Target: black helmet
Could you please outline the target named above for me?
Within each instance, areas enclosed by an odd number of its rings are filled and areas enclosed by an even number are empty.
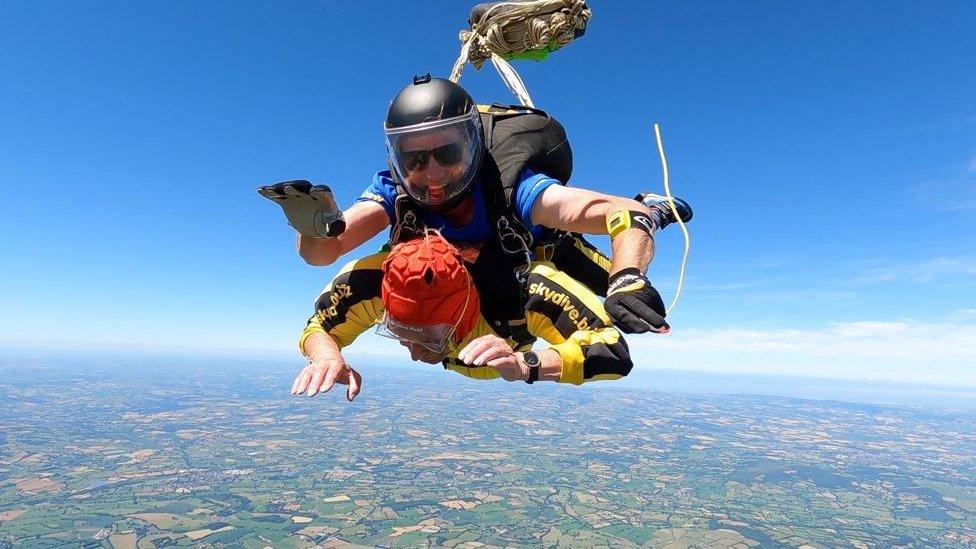
[[[480,116],[475,102],[462,87],[446,79],[431,78],[429,74],[422,77],[415,77],[413,83],[402,90],[391,103],[385,123],[386,140],[391,168],[395,178],[416,201],[430,208],[441,209],[449,208],[458,202],[470,188],[477,175],[483,157],[482,130]]]

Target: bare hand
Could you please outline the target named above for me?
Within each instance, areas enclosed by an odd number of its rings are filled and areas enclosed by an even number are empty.
[[[489,334],[472,340],[458,355],[458,359],[462,362],[476,366],[486,365],[497,370],[503,379],[510,381],[524,380],[528,378],[528,372],[523,367],[512,348],[507,341],[493,334]]]
[[[346,398],[351,402],[361,392],[362,378],[360,374],[341,360],[321,360],[319,361],[311,361],[295,378],[291,391],[293,395],[305,393],[310,397],[314,396],[320,392],[324,393],[330,391],[336,382],[348,386]]]

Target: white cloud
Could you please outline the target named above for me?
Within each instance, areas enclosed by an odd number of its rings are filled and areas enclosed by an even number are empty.
[[[637,358],[638,366],[741,373],[791,374],[848,379],[885,379],[909,382],[976,386],[976,325],[961,323],[925,323],[909,319],[900,321],[874,321],[840,322],[823,328],[764,330],[738,328],[681,330],[667,336],[628,336],[628,342],[634,357],[653,357],[649,359]]]
[[[686,284],[683,291],[690,292],[698,292],[721,293],[737,290],[759,287],[759,283],[752,281],[747,282],[726,282],[708,283]],[[662,279],[663,285],[667,284],[673,287],[674,283],[672,280]]]
[[[947,320],[951,322],[965,322],[972,321],[976,320],[976,308],[963,308],[965,309],[960,309],[950,314]]]
[[[941,256],[919,262],[871,268],[855,280],[861,283],[868,283],[904,280],[922,283],[931,282],[937,279],[956,277],[976,277],[976,260],[966,257],[951,257]]]

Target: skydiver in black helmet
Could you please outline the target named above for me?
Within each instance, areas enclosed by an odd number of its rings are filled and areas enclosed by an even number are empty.
[[[470,95],[456,83],[427,75],[406,86],[391,103],[384,125],[390,169],[377,172],[372,182],[351,207],[342,212],[343,233],[323,221],[335,207],[326,188],[301,181],[262,187],[258,192],[280,204],[298,232],[298,252],[311,265],[327,266],[392,225],[391,243],[425,228],[434,228],[453,243],[483,243],[486,250],[483,273],[473,273],[479,285],[499,283],[498,269],[519,268],[518,254],[542,255],[605,298],[605,308],[624,333],[669,332],[663,300],[645,276],[654,254],[654,232],[676,220],[665,197],[649,193],[628,199],[564,184],[530,162],[518,165],[517,173],[498,176],[512,165],[504,151],[518,150],[518,140],[486,147],[486,136],[496,138],[495,120],[505,120],[504,111],[494,117],[482,112]],[[613,255],[608,259],[579,234],[610,235]],[[686,200],[673,199],[682,221],[690,221],[693,213]],[[511,311],[485,311],[487,317],[516,324]]]

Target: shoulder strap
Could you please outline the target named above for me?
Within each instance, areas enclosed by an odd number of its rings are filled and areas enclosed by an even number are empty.
[[[506,198],[500,179],[497,166],[492,155],[488,153],[485,157],[480,175],[483,195],[489,222],[494,224],[493,228],[499,250],[506,256],[517,274],[524,275],[527,271],[532,258],[531,251],[533,240],[532,234],[523,224]]]
[[[572,151],[564,128],[558,121],[543,110],[525,106],[492,105],[478,105],[488,153],[483,172],[483,183],[486,203],[491,217],[496,223],[496,232],[506,253],[529,259],[534,238],[513,208],[515,192],[526,168],[530,167],[565,184],[572,174]]]

